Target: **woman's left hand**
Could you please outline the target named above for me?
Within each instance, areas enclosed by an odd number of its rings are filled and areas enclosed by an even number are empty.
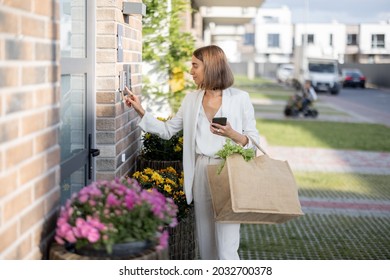
[[[220,136],[229,137],[229,136],[233,130],[229,122],[227,122],[226,125],[222,125],[215,123],[211,123],[210,128],[210,130],[212,133]]]
[[[221,136],[230,138],[231,139],[235,142],[243,146],[245,146],[248,142],[249,141],[247,137],[243,134],[239,133],[232,128],[229,122],[224,126],[216,123],[211,123],[210,128],[211,133]]]

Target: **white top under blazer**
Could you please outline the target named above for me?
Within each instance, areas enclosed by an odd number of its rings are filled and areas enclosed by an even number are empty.
[[[198,120],[204,94],[204,90],[198,90],[193,92],[186,94],[180,107],[176,115],[171,119],[165,122],[158,120],[150,113],[146,111],[138,125],[143,131],[155,134],[164,139],[169,139],[179,131],[183,129],[183,160],[184,182],[184,191],[186,195],[186,200],[189,205],[193,199],[192,188],[194,179],[196,152],[196,137]],[[256,123],[253,105],[247,92],[233,88],[229,88],[223,91],[221,110],[233,129],[238,132],[249,136],[258,143],[260,138],[256,127]],[[244,148],[255,148],[250,139],[248,139],[248,143]],[[222,141],[220,148],[222,148],[224,141]]]

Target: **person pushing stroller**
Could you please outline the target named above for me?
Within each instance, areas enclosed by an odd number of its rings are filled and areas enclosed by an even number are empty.
[[[314,89],[311,85],[311,81],[310,80],[306,80],[304,84],[304,86],[302,90],[302,111],[304,112],[308,107],[310,105],[316,100],[317,100],[317,95]]]
[[[302,113],[306,117],[310,116],[314,118],[318,116],[318,111],[312,107],[313,102],[317,100],[317,95],[314,89],[311,85],[311,80],[305,80],[304,84],[301,91],[290,98],[284,110],[285,116],[291,116],[295,117]]]

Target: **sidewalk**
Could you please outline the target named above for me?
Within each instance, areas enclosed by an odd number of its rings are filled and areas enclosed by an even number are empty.
[[[390,174],[390,153],[382,152],[357,151],[353,150],[338,150],[319,148],[284,147],[268,147],[267,150],[270,156],[274,158],[288,161],[292,170],[309,171],[334,172],[376,174]]]

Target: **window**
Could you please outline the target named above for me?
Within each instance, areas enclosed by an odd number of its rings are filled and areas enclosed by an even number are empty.
[[[315,40],[314,41],[315,37],[314,39],[314,34],[307,34],[307,43],[310,44],[314,44]],[[305,42],[305,34],[302,34],[302,42]]]
[[[268,47],[275,48],[279,47],[279,34],[268,34]]]
[[[310,72],[325,73],[334,73],[335,71],[335,66],[334,64],[326,63],[309,63],[309,70]]]
[[[254,40],[255,38],[254,33],[245,33],[244,38],[244,45],[254,45]]]
[[[279,22],[279,18],[271,16],[263,16],[263,21],[266,23],[277,23]]]
[[[314,39],[314,34],[308,34],[307,37],[307,43],[310,44],[314,44],[315,40]]]
[[[357,34],[347,34],[347,44],[348,46],[357,45]]]
[[[383,34],[372,34],[372,38],[371,47],[374,48],[385,48],[385,35]]]

